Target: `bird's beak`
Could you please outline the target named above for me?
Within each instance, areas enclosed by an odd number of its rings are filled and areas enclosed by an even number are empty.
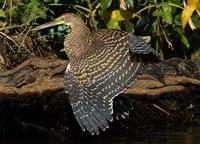
[[[41,25],[36,27],[32,29],[32,31],[36,31],[50,27],[58,25],[65,24],[65,20],[64,16],[60,16],[62,17],[58,17],[58,18],[54,20]]]

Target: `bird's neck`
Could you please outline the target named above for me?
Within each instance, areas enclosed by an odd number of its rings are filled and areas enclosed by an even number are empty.
[[[91,33],[88,27],[83,23],[79,23],[79,24],[71,26],[71,33],[68,34],[65,41],[64,45],[68,56],[70,60],[71,59],[78,58],[85,53],[89,49],[88,45],[90,33]]]

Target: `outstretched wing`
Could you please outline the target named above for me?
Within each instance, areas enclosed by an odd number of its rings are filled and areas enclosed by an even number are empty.
[[[143,55],[149,54],[158,55],[156,51],[149,45],[151,44],[148,44],[148,43],[144,41],[143,37],[140,36],[130,35],[129,42],[129,47],[131,52],[133,53],[140,54],[145,54]]]
[[[77,120],[83,131],[86,129],[93,135],[94,133],[99,134],[99,128],[103,130],[103,131],[107,128],[109,127],[107,121],[107,120],[111,122],[113,120],[112,116],[113,110],[113,98],[126,89],[136,78],[141,70],[142,66],[142,63],[135,63],[135,64],[130,61],[126,61],[124,65],[122,62],[120,67],[116,67],[106,79],[103,79],[90,84],[81,84],[79,80],[69,71],[66,72],[65,77],[66,82],[65,84],[66,88],[68,91],[70,101],[74,114]],[[126,68],[129,64],[129,68],[125,69]]]
[[[65,75],[65,87],[68,93],[71,106],[73,110],[73,112],[77,120],[83,131],[86,129],[93,135],[94,133],[99,134],[99,129],[100,127],[103,131],[104,130],[109,127],[105,117],[102,113],[102,109],[99,108],[94,101],[94,96],[83,86],[81,84],[76,78],[70,71],[67,71]]]
[[[128,88],[134,81],[137,78],[143,67],[143,64],[139,56],[133,60],[130,54],[129,38],[126,33],[122,33],[115,31],[110,32],[106,31],[106,33],[96,33],[96,43],[92,47],[96,47],[89,54],[80,58],[78,62],[72,64],[71,69],[67,70],[65,76],[66,84],[69,90],[69,97],[72,108],[78,122],[82,129],[83,130],[87,129],[91,134],[99,134],[99,129],[104,130],[109,127],[107,121],[112,121],[113,105],[113,98]],[[71,85],[67,84],[71,82]]]

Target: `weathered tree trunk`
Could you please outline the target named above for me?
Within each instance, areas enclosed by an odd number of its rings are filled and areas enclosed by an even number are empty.
[[[64,86],[63,83],[63,77],[66,66],[67,68],[68,61],[57,59],[51,59],[33,58],[26,61],[14,69],[3,72],[0,73],[0,99],[6,98],[7,99],[19,99],[24,96],[39,96],[46,92],[51,93],[55,93],[58,91],[63,91]],[[145,67],[143,73],[135,82],[125,93],[136,96],[144,96],[147,98],[156,98],[166,93],[183,92],[196,90],[200,90],[199,88],[200,84],[200,59],[192,60],[171,59],[154,64],[150,64]]]

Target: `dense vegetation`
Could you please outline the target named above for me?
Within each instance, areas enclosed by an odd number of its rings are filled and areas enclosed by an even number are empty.
[[[71,12],[78,13],[85,21],[91,29],[108,28],[129,31],[127,32],[132,32],[137,35],[147,35],[151,36],[151,41],[152,45],[160,54],[161,59],[167,59],[171,57],[192,58],[196,57],[200,55],[200,17],[199,19],[200,7],[199,0],[190,0],[186,1],[178,0],[140,0],[136,1],[132,0],[120,0],[116,1],[112,0],[0,0],[0,39],[5,44],[7,49],[15,53],[24,49],[31,56],[42,54],[39,48],[31,49],[23,46],[28,35],[31,39],[35,38],[32,34],[31,29],[36,26],[48,21],[49,21],[65,12]],[[49,37],[47,41],[54,40],[53,45],[51,44],[50,49],[56,46],[57,48],[56,38],[64,38],[63,31],[65,29],[61,26],[49,30]],[[23,37],[19,40],[12,37],[14,35],[19,35]],[[46,33],[47,35],[47,31],[42,31],[42,35]],[[39,52],[34,53],[35,49]],[[186,11],[182,14],[183,10]],[[15,50],[13,44],[16,48]]]

